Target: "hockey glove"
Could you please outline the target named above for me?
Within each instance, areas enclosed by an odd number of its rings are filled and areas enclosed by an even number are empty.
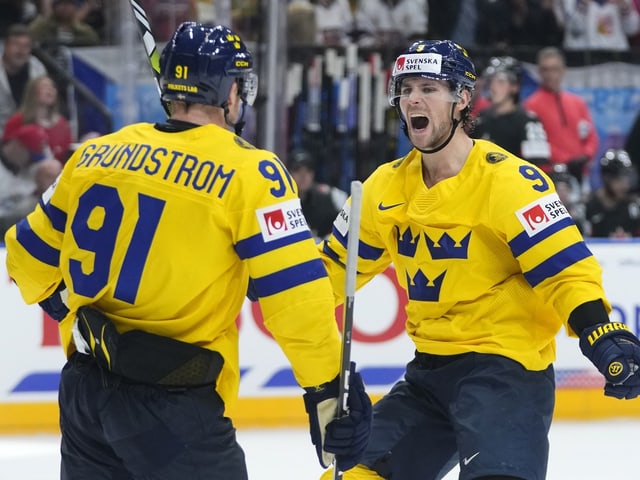
[[[314,388],[305,388],[306,392],[303,396],[306,410],[309,416],[311,438],[321,465],[326,469],[335,458],[337,470],[345,471],[355,466],[359,461],[367,446],[370,434],[372,411],[371,402],[367,394],[360,374],[355,372],[355,363],[352,362],[349,378],[349,393],[347,401],[348,413],[340,418],[336,418],[338,407],[339,383],[341,377],[337,377],[332,381]]]
[[[99,365],[108,370],[113,371],[116,364],[116,356],[120,339],[120,335],[113,324],[110,319],[97,310],[89,307],[81,307],[77,313],[77,319],[72,331],[76,345],[79,351],[91,354],[96,360]]]
[[[69,312],[67,304],[68,295],[68,291],[64,282],[61,282],[55,291],[46,299],[38,303],[41,307],[50,317],[59,322],[63,320]]]
[[[76,342],[79,352],[84,350],[80,347],[83,339],[89,352],[95,359],[99,366],[134,382],[167,386],[173,388],[184,388],[215,384],[224,362],[220,353],[195,345],[171,338],[139,330],[131,330],[120,334],[110,319],[101,312],[90,307],[84,306],[78,310],[77,323],[74,327],[74,342],[76,338],[76,329],[81,338]]]
[[[604,376],[606,380],[605,389],[605,395],[621,399],[632,399],[640,395],[640,340],[633,334],[625,324],[617,322],[601,323],[583,330],[580,336],[580,347],[582,352],[596,367]]]

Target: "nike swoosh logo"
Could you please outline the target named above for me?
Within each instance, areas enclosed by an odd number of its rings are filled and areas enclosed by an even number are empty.
[[[379,210],[383,211],[386,210],[394,208],[404,204],[404,202],[388,205],[383,205],[381,201],[378,206]]]
[[[475,457],[479,455],[480,452],[476,452],[475,454],[469,457],[466,457],[463,459],[463,463],[465,466],[469,464]]]

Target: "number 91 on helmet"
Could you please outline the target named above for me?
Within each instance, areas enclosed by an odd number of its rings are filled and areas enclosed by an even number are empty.
[[[207,26],[193,22],[185,22],[180,25],[163,50],[160,58],[161,90],[162,101],[177,101],[210,105],[226,109],[228,97],[233,84],[237,82],[239,94],[245,104],[252,105],[257,95],[258,81],[257,76],[253,71],[253,61],[251,53],[237,34],[223,26]]]

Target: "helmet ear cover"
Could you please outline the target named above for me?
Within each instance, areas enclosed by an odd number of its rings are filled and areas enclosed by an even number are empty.
[[[255,99],[257,92],[258,80],[253,70],[253,62],[251,53],[245,46],[240,37],[224,26],[211,27],[192,22],[184,22],[178,28],[165,47],[160,57],[161,87],[162,102],[175,101],[205,104],[224,108],[234,83],[238,83],[238,93],[244,102],[251,105]]]

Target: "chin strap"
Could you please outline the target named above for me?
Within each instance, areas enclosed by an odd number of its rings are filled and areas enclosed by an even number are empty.
[[[222,106],[224,110],[224,116],[226,124],[233,128],[236,135],[241,136],[242,131],[246,123],[244,120],[246,103],[242,100],[240,115],[238,121],[234,123],[230,121],[228,116],[229,112],[228,104],[226,102]]]

